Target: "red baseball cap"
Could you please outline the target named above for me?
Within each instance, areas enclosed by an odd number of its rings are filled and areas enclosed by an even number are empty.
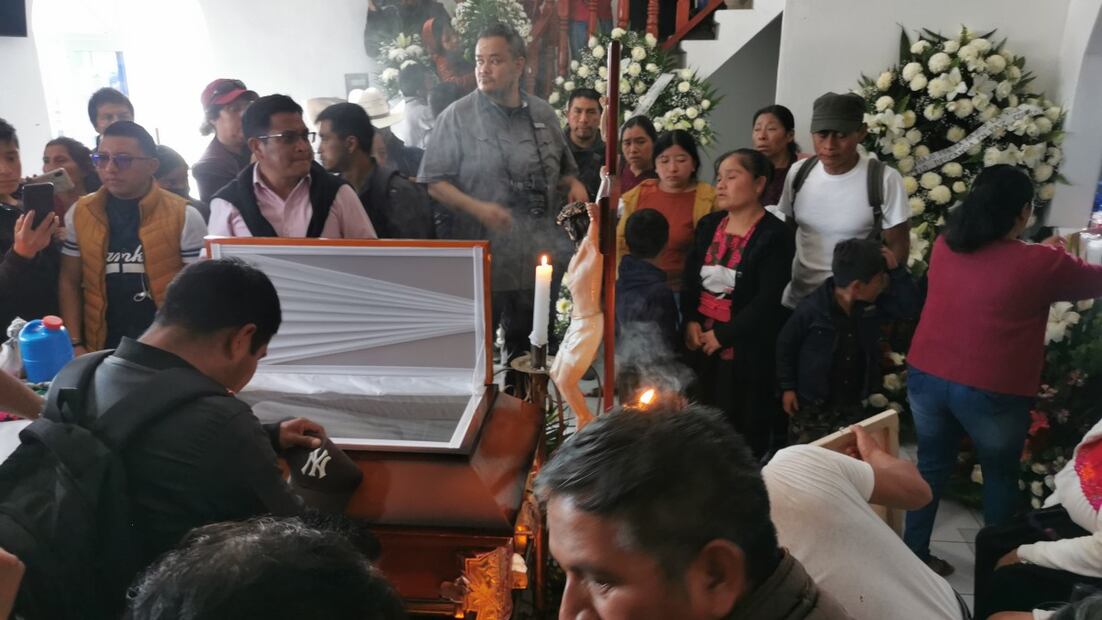
[[[257,93],[247,88],[241,80],[221,78],[213,81],[207,85],[201,96],[201,102],[204,108],[208,108],[214,105],[227,105],[242,96],[248,96],[254,100],[258,98]]]

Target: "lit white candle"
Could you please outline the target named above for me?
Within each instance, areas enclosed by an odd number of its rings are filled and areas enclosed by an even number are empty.
[[[548,263],[548,258],[545,254],[541,259],[541,264],[536,266],[536,274],[533,317],[533,330],[530,336],[530,342],[535,346],[543,346],[548,344],[548,336],[550,301],[550,291],[553,271],[553,267]]]

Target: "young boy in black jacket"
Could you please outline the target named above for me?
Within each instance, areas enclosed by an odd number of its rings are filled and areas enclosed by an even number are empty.
[[[906,267],[899,264],[893,253],[874,239],[849,239],[838,244],[834,250],[832,264],[833,276],[800,303],[780,333],[777,346],[777,372],[785,411],[790,417],[790,439],[795,443],[808,443],[864,418],[862,401],[881,386],[881,325],[884,320],[917,318],[920,308],[918,290]]]
[[[634,398],[640,384],[661,375],[663,365],[675,363],[680,341],[679,330],[679,316],[673,292],[668,286],[666,273],[655,265],[655,259],[668,243],[669,223],[662,214],[652,208],[634,212],[628,219],[625,228],[625,239],[630,252],[621,259],[616,287],[617,365],[620,370],[617,381],[620,400],[626,402]]]

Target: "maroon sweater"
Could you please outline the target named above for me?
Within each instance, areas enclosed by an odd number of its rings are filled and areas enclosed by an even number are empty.
[[[984,390],[1013,395],[1032,396],[1037,393],[1044,360],[1044,336],[1050,304],[1059,301],[1074,301],[1102,296],[1102,266],[1088,264],[1059,248],[1007,240],[997,241],[973,253],[958,253],[951,250],[942,238],[937,238],[931,258],[928,295],[910,351],[909,362],[918,369],[947,380]]]

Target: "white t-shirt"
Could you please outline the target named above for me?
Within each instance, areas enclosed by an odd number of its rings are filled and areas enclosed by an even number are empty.
[[[960,607],[951,585],[927,567],[873,511],[868,503],[874,487],[874,471],[867,463],[817,446],[797,445],[779,451],[762,471],[769,494],[772,520],[776,527],[780,544],[802,563],[816,583],[840,602],[856,620],[882,620],[888,618],[935,620],[963,618]]]
[[[828,174],[821,163],[815,166],[796,195],[795,218],[797,225],[796,250],[791,281],[785,291],[781,302],[786,306],[792,308],[830,277],[834,246],[841,241],[852,238],[868,238],[874,225],[874,210],[869,204],[867,186],[868,158],[863,155],[853,169],[841,175]],[[910,212],[901,176],[894,168],[885,166],[883,180],[882,228],[886,230],[909,220]],[[798,170],[810,160],[804,159],[793,164],[788,172],[777,209],[787,217],[793,217],[792,183]]]

